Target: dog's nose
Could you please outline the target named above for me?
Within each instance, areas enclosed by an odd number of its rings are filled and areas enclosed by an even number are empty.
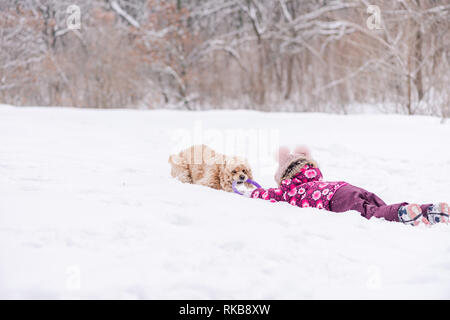
[[[245,177],[244,175],[240,175],[239,177],[242,181],[243,179],[244,181]]]

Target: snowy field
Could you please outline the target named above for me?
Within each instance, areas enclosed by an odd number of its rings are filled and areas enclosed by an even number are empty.
[[[450,298],[450,226],[441,225],[430,228],[416,228],[382,220],[366,220],[354,212],[336,214],[314,209],[300,209],[285,203],[273,204],[199,186],[183,184],[169,177],[168,155],[190,141],[185,137],[192,133],[193,139],[200,126],[203,135],[209,135],[211,145],[221,151],[233,129],[257,134],[261,149],[264,135],[270,136],[270,144],[309,144],[327,180],[343,180],[376,193],[388,203],[450,201],[450,124],[441,124],[438,118],[416,116],[378,115],[272,114],[243,111],[177,112],[173,111],[93,110],[55,108],[16,108],[0,105],[0,298],[55,299],[63,298],[174,299],[245,299],[362,298],[419,299]],[[256,180],[266,187],[274,186],[275,163],[271,156],[264,158],[260,149],[256,154],[249,154]]]

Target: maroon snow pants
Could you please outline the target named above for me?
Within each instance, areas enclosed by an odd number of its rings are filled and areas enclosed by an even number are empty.
[[[360,212],[362,216],[368,219],[373,217],[380,218],[390,221],[399,221],[398,216],[398,211],[400,207],[408,203],[405,202],[396,204],[388,205],[376,195],[361,188],[348,184],[338,189],[330,202],[330,210],[333,212],[343,212],[353,210]],[[426,205],[421,205],[422,210],[424,213],[431,204],[424,204]]]

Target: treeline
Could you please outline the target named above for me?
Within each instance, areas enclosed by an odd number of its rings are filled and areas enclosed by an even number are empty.
[[[450,3],[446,0],[365,1],[361,0],[69,0],[5,0],[0,3],[0,103],[19,105],[49,105],[106,108],[124,107],[139,108],[167,107],[185,109],[220,108],[245,108],[269,111],[317,111],[347,113],[355,110],[355,106],[366,104],[376,105],[384,111],[414,114],[431,114],[447,118],[450,114]],[[67,9],[74,4],[80,9],[80,28],[70,29],[74,11]]]

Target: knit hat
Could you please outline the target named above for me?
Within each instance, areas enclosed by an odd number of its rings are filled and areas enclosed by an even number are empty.
[[[279,167],[275,174],[275,180],[280,186],[282,178],[286,171],[289,166],[294,162],[300,160],[306,160],[310,158],[311,154],[309,148],[303,145],[301,146],[297,146],[291,154],[288,147],[284,146],[280,147],[278,151],[278,155],[277,159],[279,163]]]

